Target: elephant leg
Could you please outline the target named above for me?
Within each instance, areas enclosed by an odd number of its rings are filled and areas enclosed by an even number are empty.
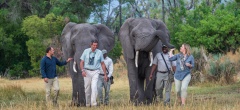
[[[155,89],[154,85],[155,81],[154,83],[155,75],[154,75],[152,79],[154,80],[149,80],[150,70],[151,69],[147,69],[146,76],[146,83],[145,92],[146,100],[147,104],[152,103]]]
[[[71,70],[72,86],[72,105],[77,106],[85,106],[85,99],[84,84],[83,78],[81,74],[82,73],[77,73],[73,72],[72,68]]]
[[[139,77],[138,79],[138,83],[137,86],[138,84],[139,97],[138,102],[141,104],[143,104],[145,100],[144,87],[144,78]]]
[[[138,84],[137,85],[138,81],[137,69],[136,71],[136,69],[134,60],[130,59],[125,60],[127,61],[128,76],[130,89],[130,101],[136,103],[138,98],[139,98],[139,94],[138,96],[139,93],[138,88],[137,90]]]

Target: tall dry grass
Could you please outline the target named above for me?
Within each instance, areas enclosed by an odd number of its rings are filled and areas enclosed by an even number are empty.
[[[72,109],[70,110],[89,109],[96,109],[103,110],[101,109],[114,110],[123,110],[121,109],[130,110],[164,110],[162,109],[170,110],[174,109],[175,110],[180,110],[184,109],[189,110],[204,110],[202,109],[211,110],[220,110],[224,109],[229,110],[237,110],[240,106],[239,104],[240,100],[240,83],[233,84],[228,86],[206,85],[198,86],[200,87],[194,86],[189,86],[189,93],[188,98],[186,106],[179,106],[175,101],[175,94],[173,89],[172,92],[172,98],[170,106],[165,106],[161,103],[149,105],[135,106],[129,102],[129,90],[128,79],[126,76],[122,76],[115,79],[115,83],[111,86],[110,97],[110,105],[106,106],[100,106],[92,108],[82,107],[73,107],[69,106],[71,102],[71,78],[59,78],[60,86],[59,106],[57,107],[45,104],[45,98],[44,85],[43,80],[39,78],[35,78],[20,80],[12,80],[0,79],[0,109],[5,110],[46,110],[44,109],[53,110],[67,110]]]
[[[240,82],[222,86],[215,83],[204,83],[193,85],[188,88],[188,95],[187,102],[186,106],[179,106],[176,102],[175,94],[174,89],[174,83],[173,85],[171,95],[171,106],[164,106],[163,103],[154,103],[150,105],[135,106],[131,103],[129,103],[129,86],[128,82],[126,66],[125,62],[122,56],[114,66],[114,74],[113,72],[115,83],[111,86],[110,95],[110,105],[106,106],[100,106],[91,108],[83,107],[70,106],[71,102],[71,96],[72,88],[71,79],[68,77],[63,78],[59,78],[60,88],[60,93],[58,101],[59,105],[58,107],[55,107],[50,104],[45,104],[45,89],[43,80],[40,78],[33,78],[17,80],[9,80],[0,78],[0,109],[3,110],[69,110],[90,109],[105,110],[168,110],[228,110],[238,110],[240,107]],[[231,56],[228,59],[231,61],[235,61],[239,60],[239,56],[232,56],[228,52],[227,56]]]

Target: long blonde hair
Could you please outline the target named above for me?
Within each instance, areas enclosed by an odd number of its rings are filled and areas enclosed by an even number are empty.
[[[191,55],[191,48],[189,44],[184,43],[183,45],[186,51],[186,53],[188,56]]]

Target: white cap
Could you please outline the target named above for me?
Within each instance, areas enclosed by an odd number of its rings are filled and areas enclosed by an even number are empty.
[[[106,54],[107,52],[107,50],[103,49],[102,52],[102,54]]]

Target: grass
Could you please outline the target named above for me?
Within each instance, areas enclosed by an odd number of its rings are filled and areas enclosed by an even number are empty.
[[[96,110],[94,109],[101,110],[105,109],[110,110],[238,110],[240,107],[240,82],[229,84],[208,82],[202,83],[198,83],[188,88],[188,95],[187,102],[186,106],[179,106],[176,102],[174,87],[174,83],[173,85],[171,95],[171,106],[165,106],[161,103],[149,105],[135,106],[129,103],[129,87],[127,75],[126,65],[122,57],[121,57],[117,64],[114,65],[114,83],[111,87],[110,94],[110,106],[101,106],[94,108],[78,107],[74,106],[74,107],[69,106],[71,102],[72,85],[70,77],[59,78],[60,88],[60,93],[58,101],[60,107],[54,107],[50,105],[45,104],[45,87],[43,80],[40,78],[34,78],[15,80],[8,80],[0,77],[0,110],[70,110],[82,110],[89,109]],[[238,52],[237,55],[227,54],[231,61],[240,61]],[[239,70],[238,68],[236,79],[239,80],[240,76]]]
[[[120,110],[124,109],[129,110],[144,110],[148,109],[153,110],[160,110],[164,109],[169,110],[169,109],[180,110],[184,109],[187,110],[200,110],[204,109],[209,110],[235,110],[239,109],[240,96],[239,91],[240,93],[240,83],[236,83],[231,85],[219,85],[207,83],[205,84],[200,84],[197,86],[189,86],[188,92],[187,105],[183,107],[179,106],[175,103],[175,99],[174,86],[171,94],[172,94],[171,107],[164,107],[162,103],[157,104],[137,106],[133,106],[129,101],[129,89],[127,76],[122,76],[115,79],[115,83],[111,86],[110,97],[110,106],[100,106],[95,108],[77,107],[70,107],[71,99],[71,78],[59,78],[60,85],[59,108],[48,105],[45,105],[45,97],[44,84],[42,79],[38,78],[34,78],[18,80],[14,80],[0,79],[0,109],[7,110],[36,110],[55,109],[66,110],[70,109],[74,110],[85,109],[99,109]]]

